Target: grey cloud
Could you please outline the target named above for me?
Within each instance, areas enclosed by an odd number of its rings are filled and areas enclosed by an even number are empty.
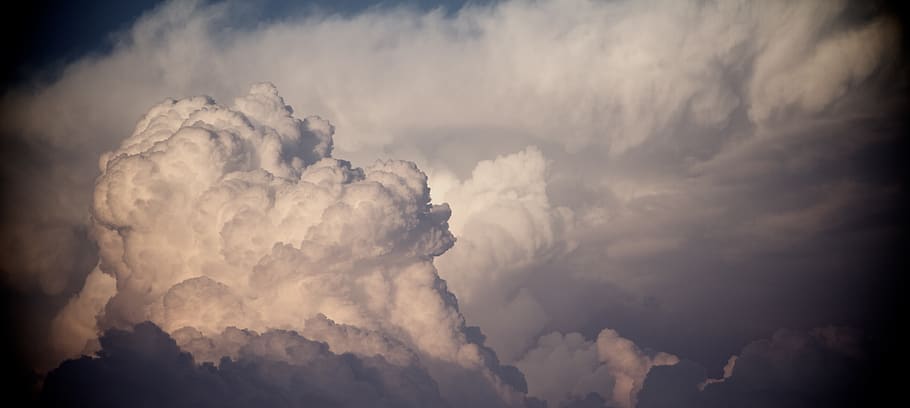
[[[654,367],[676,364],[679,360],[676,356],[661,352],[656,353],[642,350],[631,341],[610,329],[603,329],[594,341],[587,341],[580,333],[569,333],[565,335],[556,332],[541,336],[536,347],[531,349],[517,364],[526,374],[529,384],[529,393],[542,398],[555,405],[578,403],[591,403],[592,399],[602,398],[612,406],[627,408],[636,407],[637,396],[650,370]],[[592,393],[599,397],[591,397]]]
[[[582,398],[574,399],[567,403],[563,404],[558,407],[562,408],[601,408],[605,406],[606,402],[599,394],[593,392]]]
[[[771,407],[858,406],[874,404],[883,399],[873,380],[860,373],[872,374],[871,369],[877,369],[873,356],[859,354],[857,347],[866,340],[857,332],[848,328],[826,327],[803,332],[781,329],[769,339],[755,341],[742,348],[729,372],[721,379],[705,383],[705,370],[693,362],[684,362],[675,366],[655,368],[649,375],[639,396],[639,407]]]
[[[344,269],[344,261],[372,251],[398,256],[413,249],[435,259],[440,275],[428,268],[399,275],[449,311],[457,302],[466,322],[452,314],[453,327],[479,324],[504,364],[516,363],[552,330],[593,339],[606,327],[616,329],[642,349],[661,350],[696,361],[716,377],[731,353],[781,327],[808,328],[833,322],[890,331],[902,260],[906,87],[906,27],[883,2],[669,2],[518,1],[469,6],[454,14],[388,8],[347,15],[303,14],[276,23],[248,24],[233,4],[170,3],[148,14],[119,36],[112,53],[77,60],[51,82],[6,91],[1,102],[4,191],[18,199],[3,206],[3,276],[16,289],[48,300],[40,319],[46,327],[59,308],[90,323],[111,275],[90,272],[97,259],[87,217],[100,153],[113,150],[150,105],[170,97],[207,93],[220,102],[245,92],[247,84],[267,79],[281,86],[286,101],[268,111],[282,113],[288,104],[330,120],[336,129],[314,119],[300,128],[317,136],[337,132],[332,139],[310,137],[263,162],[244,147],[227,167],[249,165],[287,176],[307,166],[306,181],[315,184],[378,182],[392,194],[373,196],[361,189],[336,206],[304,237],[253,233],[270,201],[277,188],[263,176],[230,177],[199,211],[202,219],[230,218],[220,252],[231,264],[256,265],[252,288],[276,290],[287,276],[319,269],[322,261],[331,260],[326,276]],[[387,277],[399,269],[377,268],[351,286],[319,278],[302,287],[358,289],[315,306],[317,296],[274,296],[276,311],[330,308],[340,331],[313,320],[326,342],[354,353],[341,331],[405,360],[410,357],[374,334],[390,328],[361,320],[348,301],[383,303],[364,294],[395,292]],[[229,306],[246,321],[262,320],[246,308],[234,308],[238,284],[220,276],[204,286],[188,273],[164,285],[177,314],[168,330],[179,330],[192,310],[199,312],[194,325],[218,333],[226,323],[203,312]],[[411,202],[354,210],[355,194],[384,198],[410,196],[392,174],[415,174],[404,164],[379,165],[371,176],[345,161],[317,161],[334,148],[336,156],[367,164],[378,157],[414,160],[429,177],[426,191],[414,191],[434,207],[400,223],[368,223],[370,219],[391,219]],[[121,296],[112,302],[105,324],[131,324],[163,310],[135,306],[136,298]],[[102,270],[118,269],[117,233],[100,234]],[[485,347],[477,347],[492,372],[520,391],[521,386]],[[177,259],[161,252],[142,258],[134,251],[128,262],[144,267]],[[179,247],[183,234],[163,234],[143,248]],[[69,299],[83,283],[100,288],[96,295]],[[267,316],[307,333],[290,313]],[[91,323],[58,326],[90,338]],[[440,228],[447,218],[459,242],[453,247]],[[187,257],[209,273],[223,275],[200,257]],[[214,295],[199,304],[189,302],[195,290]],[[394,225],[406,225],[416,233],[404,239]],[[270,122],[267,117],[245,109],[254,122]],[[479,337],[462,327],[453,336]],[[84,351],[84,341],[74,341],[69,350]],[[416,326],[418,322],[401,320],[392,326]],[[402,310],[429,303],[400,303]],[[472,379],[471,369],[452,376]],[[287,135],[281,123],[267,126]],[[314,203],[312,196],[293,203]]]
[[[100,338],[101,348],[97,357],[86,357],[66,361],[47,375],[39,400],[45,406],[86,406],[109,407],[138,406],[203,407],[242,407],[246,406],[281,407],[304,406],[368,407],[376,406],[399,407],[448,407],[441,398],[436,384],[424,369],[413,365],[399,366],[386,362],[382,357],[359,357],[349,354],[333,354],[325,343],[311,341],[293,332],[273,331],[261,334],[250,333],[234,358],[224,357],[217,366],[210,364],[196,365],[193,356],[181,350],[172,338],[152,323],[142,323],[129,330],[110,330]]]

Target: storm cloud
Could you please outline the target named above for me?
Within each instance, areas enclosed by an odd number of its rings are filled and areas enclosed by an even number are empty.
[[[210,364],[196,365],[192,355],[181,350],[174,340],[152,323],[146,322],[135,326],[131,331],[111,330],[100,338],[101,349],[96,358],[83,357],[65,362],[47,376],[39,401],[45,406],[85,406],[114,407],[133,406],[214,407],[218,406],[239,407],[255,405],[272,407],[325,406],[365,407],[371,406],[406,407],[446,406],[435,384],[425,370],[412,366],[398,366],[379,358],[363,358],[348,354],[337,355],[331,352],[326,344],[308,340],[292,332],[271,331],[261,335],[249,332],[237,333],[246,340],[238,350],[235,359],[224,357],[217,366]]]
[[[640,395],[640,407],[731,407],[740,406],[763,407],[847,406],[884,402],[882,396],[869,392],[879,388],[872,384],[883,376],[872,370],[875,357],[863,351],[863,337],[853,330],[832,326],[807,331],[779,330],[769,339],[758,340],[745,346],[741,352],[730,359],[720,379],[705,379],[704,369],[692,362],[682,363],[675,367],[658,368],[651,372]],[[856,373],[868,373],[869,377]]]
[[[469,405],[640,406],[817,404],[867,400],[875,386],[847,397],[816,392],[832,384],[853,384],[887,360],[868,348],[892,346],[902,285],[906,111],[906,31],[901,8],[884,2],[614,1],[555,0],[487,2],[433,8],[386,4],[352,10],[303,6],[285,14],[263,15],[272,3],[165,1],[109,37],[110,48],[69,61],[52,74],[8,87],[0,98],[3,204],[0,266],[20,357],[39,374],[60,367],[45,379],[58,392],[82,370],[106,370],[117,342],[154,338],[174,370],[214,388],[233,375],[247,385],[278,381],[283,403],[308,399],[281,385],[297,372],[333,403],[356,406],[413,374],[417,388],[390,396],[389,405]],[[287,377],[269,377],[277,357],[249,354],[253,344],[279,339],[313,349],[318,358],[357,374],[320,383],[318,373],[281,359]],[[143,352],[130,345],[123,364],[116,370],[132,370]],[[360,370],[369,365],[382,375],[362,381]],[[365,383],[374,388],[355,397],[345,390]],[[848,351],[840,340],[865,338]]]

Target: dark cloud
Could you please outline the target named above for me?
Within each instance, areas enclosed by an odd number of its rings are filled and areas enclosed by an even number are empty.
[[[674,366],[656,367],[649,374],[639,398],[639,408],[680,407],[842,407],[868,406],[884,401],[886,395],[892,395],[895,390],[883,394],[884,385],[892,383],[886,379],[894,373],[885,373],[883,355],[871,353],[866,338],[853,330],[834,327],[826,327],[804,332],[780,330],[770,339],[758,340],[745,346],[723,377],[709,380],[702,366],[692,361],[684,361]]]
[[[592,392],[583,398],[579,399],[574,399],[565,403],[560,405],[559,408],[601,408],[605,406],[606,402],[598,393],[594,393]]]
[[[182,351],[173,339],[151,322],[136,325],[131,331],[111,330],[100,337],[101,350],[96,357],[85,357],[66,361],[47,375],[40,397],[43,406],[136,407],[140,406],[181,407],[288,407],[311,406],[340,407],[446,407],[439,394],[437,386],[424,369],[413,366],[398,367],[379,357],[358,357],[351,354],[338,355],[330,352],[326,344],[308,340],[293,332],[275,331],[253,336],[242,349],[238,359],[223,358],[217,366],[210,363],[197,365],[190,354]]]

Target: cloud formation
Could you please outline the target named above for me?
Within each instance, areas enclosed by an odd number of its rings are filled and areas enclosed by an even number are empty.
[[[229,109],[206,97],[164,101],[150,110],[119,148],[103,155],[92,208],[93,232],[99,247],[100,264],[83,289],[55,320],[55,330],[63,355],[73,356],[90,346],[96,330],[125,329],[149,319],[180,340],[203,361],[238,355],[237,333],[224,332],[231,327],[260,331],[279,329],[313,334],[339,352],[357,352],[369,356],[384,356],[401,364],[414,362],[415,354],[476,373],[504,404],[522,402],[520,374],[515,389],[498,375],[503,369],[492,351],[470,338],[454,297],[436,272],[431,260],[451,247],[455,239],[448,230],[449,206],[431,204],[425,176],[412,162],[379,161],[364,170],[330,157],[333,126],[317,117],[297,120],[272,84],[256,84]],[[441,382],[449,396],[454,395],[448,382]],[[102,273],[117,280],[114,289]]]
[[[640,407],[719,407],[742,406],[767,407],[853,406],[877,401],[878,397],[873,394],[870,380],[857,376],[855,372],[868,372],[870,358],[861,351],[863,340],[859,333],[849,328],[829,326],[804,332],[789,330],[780,330],[769,339],[758,340],[749,344],[737,355],[730,359],[721,379],[705,379],[704,369],[691,362],[676,366],[656,369],[648,376],[640,396]]]
[[[679,360],[676,356],[666,353],[647,353],[641,350],[631,340],[621,337],[615,330],[603,329],[594,342],[588,341],[579,333],[560,334],[556,332],[540,337],[537,346],[529,351],[516,365],[526,374],[530,394],[546,400],[557,407],[566,404],[580,403],[598,398],[605,400],[609,406],[627,408],[636,407],[637,396],[651,367],[675,365]]]
[[[454,210],[450,223],[453,231],[459,238],[458,245],[440,257],[436,262],[441,274],[458,297],[462,310],[472,323],[483,328],[491,346],[507,361],[514,361],[532,345],[535,337],[546,325],[548,317],[536,298],[524,286],[532,269],[574,249],[571,233],[574,221],[571,209],[551,205],[546,191],[548,162],[538,148],[532,146],[518,152],[478,163],[467,180],[461,181],[449,171],[432,172],[430,179],[435,200],[447,202]]]
[[[42,406],[86,406],[109,407],[138,406],[199,407],[244,407],[253,405],[267,407],[327,406],[348,407],[446,407],[435,383],[424,369],[411,365],[394,365],[379,357],[359,357],[351,354],[331,352],[327,344],[309,340],[292,332],[272,330],[261,335],[249,331],[237,333],[244,338],[234,356],[220,359],[217,366],[210,363],[197,366],[194,356],[181,350],[172,338],[151,322],[137,324],[131,331],[112,329],[100,337],[101,350],[96,358],[86,357],[67,361],[48,375],[40,396]]]
[[[46,81],[6,90],[0,100],[1,167],[4,195],[0,265],[5,285],[29,298],[28,320],[40,329],[26,336],[40,367],[53,367],[61,357],[99,351],[98,331],[152,320],[198,361],[218,362],[222,353],[235,357],[244,328],[261,333],[280,328],[328,344],[331,352],[382,357],[399,366],[419,359],[447,398],[523,400],[524,378],[508,364],[524,363],[530,395],[550,395],[550,405],[630,404],[647,374],[691,369],[696,384],[727,389],[741,362],[720,373],[730,354],[782,327],[809,328],[836,322],[872,331],[885,327],[900,265],[903,182],[898,171],[906,128],[905,26],[881,3],[837,1],[761,2],[555,0],[476,3],[451,13],[389,6],[355,13],[309,12],[254,22],[241,2],[167,2],[114,36],[111,52],[77,59]],[[635,356],[627,368],[610,370],[591,339],[614,329],[634,343],[610,342],[617,355]],[[671,368],[653,366],[651,349],[668,351],[682,360]],[[283,99],[268,85],[245,88],[264,79],[281,86]],[[321,115],[298,120],[288,106]],[[547,378],[547,364],[566,376]],[[197,93],[215,97],[167,99]]]

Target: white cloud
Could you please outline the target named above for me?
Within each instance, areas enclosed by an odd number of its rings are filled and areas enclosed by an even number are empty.
[[[431,204],[425,175],[411,162],[379,161],[363,170],[329,157],[333,127],[317,117],[298,120],[271,84],[257,84],[230,109],[204,97],[166,101],[151,109],[120,148],[102,156],[102,173],[96,184],[93,218],[101,256],[100,270],[116,279],[116,290],[98,320],[100,329],[130,326],[150,319],[168,332],[192,339],[216,335],[231,327],[261,331],[281,329],[310,333],[340,351],[368,350],[401,361],[401,353],[380,344],[352,346],[349,335],[365,339],[374,331],[404,344],[427,357],[483,374],[506,402],[522,401],[518,392],[502,382],[495,354],[466,338],[464,320],[431,261],[452,246],[454,239],[448,229],[449,207]],[[109,287],[90,280],[77,299],[103,299],[111,295]],[[320,315],[356,328],[332,335],[332,325],[318,329]],[[84,307],[75,299],[76,314],[65,310],[58,320],[65,328],[71,315],[84,324]],[[219,347],[202,353],[216,360]]]
[[[547,162],[538,148],[529,147],[522,151],[478,163],[467,180],[461,181],[448,173],[434,174],[430,178],[434,200],[448,202],[453,210],[451,225],[459,244],[438,259],[437,264],[441,275],[457,295],[465,313],[473,324],[480,324],[492,345],[506,361],[511,361],[528,347],[547,321],[546,313],[531,293],[522,287],[531,271],[546,261],[570,252],[575,245],[571,234],[574,222],[573,213],[568,208],[551,206],[547,193]]]
[[[628,408],[636,406],[636,398],[651,367],[676,364],[679,360],[676,356],[662,352],[651,355],[642,351],[631,340],[621,337],[615,330],[603,329],[594,342],[586,340],[580,333],[561,334],[556,332],[540,337],[537,346],[529,351],[516,365],[524,372],[528,381],[529,394],[546,399],[551,405],[558,406],[574,399],[582,399],[590,393],[597,393],[613,406]]]
[[[805,114],[819,115],[888,67],[897,39],[894,23],[885,16],[850,22],[844,2],[640,2],[547,1],[468,6],[451,16],[407,10],[369,11],[352,16],[308,15],[272,23],[234,27],[238,19],[236,5],[172,2],[155,9],[119,36],[112,54],[88,57],[67,66],[58,79],[38,87],[14,89],[2,96],[3,131],[83,159],[55,166],[52,175],[37,177],[24,189],[40,205],[17,216],[22,227],[8,230],[42,254],[80,246],[78,237],[59,245],[29,228],[46,214],[64,214],[64,228],[79,224],[88,198],[75,192],[88,190],[94,175],[85,163],[113,147],[151,104],[173,95],[210,94],[222,100],[242,92],[246,84],[267,79],[280,85],[291,105],[329,120],[341,130],[335,141],[343,152],[370,157],[420,143],[459,152],[458,162],[468,166],[490,157],[489,147],[513,139],[517,145],[502,148],[512,151],[536,143],[549,158],[565,149],[608,153],[610,160],[584,160],[567,177],[574,180],[588,173],[604,182],[600,194],[607,196],[619,186],[677,185],[683,173],[707,154],[728,149],[727,141],[752,134],[756,125],[766,133]],[[21,251],[11,250],[9,273],[19,282],[41,281],[50,294],[70,283],[77,267],[65,264],[69,253],[43,259],[59,262],[15,261]],[[673,154],[668,163],[644,162],[633,166],[617,158],[649,143],[660,143]],[[607,214],[616,219],[615,209],[571,208],[577,214]],[[646,235],[661,234],[663,248],[684,237],[662,237],[669,232],[659,226]],[[654,213],[645,217],[634,215],[628,224],[648,224]],[[741,162],[720,172],[735,172],[754,163]],[[453,161],[438,153],[427,155],[427,161]],[[62,199],[47,198],[44,191],[61,191]],[[634,237],[638,242],[654,242],[654,236]],[[747,111],[751,119],[741,123],[741,112]],[[787,115],[773,115],[773,109],[787,110]],[[675,161],[688,161],[684,168],[674,167]],[[648,173],[629,169],[644,166]],[[447,165],[430,163],[443,171]]]
[[[88,276],[82,292],[72,298],[51,323],[51,345],[56,356],[74,355],[78,353],[94,353],[92,341],[96,339],[98,334],[97,325],[97,318],[102,312],[107,302],[116,292],[116,281],[113,277],[102,272],[99,268],[95,268]]]

